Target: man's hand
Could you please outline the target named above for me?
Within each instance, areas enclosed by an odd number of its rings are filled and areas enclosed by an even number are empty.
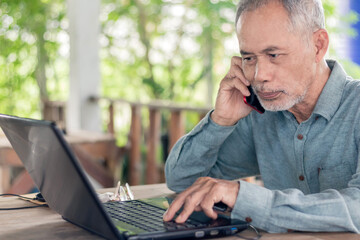
[[[216,100],[215,109],[211,116],[213,121],[220,125],[227,126],[234,125],[237,121],[246,116],[253,110],[243,102],[243,97],[251,95],[246,86],[250,86],[250,82],[245,78],[242,68],[242,57],[233,56],[231,62],[231,66],[227,74],[221,82]]]
[[[214,210],[213,207],[215,203],[221,202],[225,203],[228,207],[233,208],[235,204],[239,189],[239,182],[233,181],[224,180],[216,179],[208,177],[200,177],[194,184],[178,195],[172,203],[167,211],[163,216],[164,221],[169,221],[173,219],[177,211],[183,206],[183,210],[175,220],[178,223],[182,223],[186,221],[193,211],[203,211],[209,217],[213,219],[217,219],[217,214]]]

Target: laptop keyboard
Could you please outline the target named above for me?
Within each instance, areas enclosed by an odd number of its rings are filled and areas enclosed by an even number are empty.
[[[109,213],[110,217],[134,226],[143,230],[148,231],[164,231],[185,230],[191,228],[202,227],[206,225],[191,219],[188,219],[184,224],[180,224],[173,222],[175,221],[165,222],[163,220],[163,215],[166,209],[159,208],[141,201],[135,200],[130,201],[122,201],[110,202],[104,203],[105,209]]]

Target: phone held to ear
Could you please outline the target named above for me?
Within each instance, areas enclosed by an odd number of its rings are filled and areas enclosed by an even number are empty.
[[[253,91],[251,87],[252,86],[248,86],[248,90],[250,91],[250,96],[246,97],[247,96],[244,96],[244,100],[245,104],[246,104],[261,114],[262,114],[266,111],[265,110],[261,105],[257,97]]]

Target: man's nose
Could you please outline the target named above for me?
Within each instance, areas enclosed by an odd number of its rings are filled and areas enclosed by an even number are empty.
[[[255,82],[267,82],[271,80],[272,74],[272,64],[264,58],[258,58],[258,60],[256,64],[255,74],[254,78]]]

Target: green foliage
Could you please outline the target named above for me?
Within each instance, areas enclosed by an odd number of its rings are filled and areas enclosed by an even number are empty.
[[[66,98],[67,92],[61,93],[61,90],[67,87],[67,68],[66,59],[59,58],[59,49],[63,43],[59,37],[63,36],[68,37],[61,25],[67,23],[64,22],[65,10],[62,0],[53,1],[39,0],[25,1],[27,0],[2,0],[0,3],[0,112],[3,113],[40,118],[40,99],[52,99]]]
[[[167,99],[178,102],[190,102],[194,105],[212,106],[218,83],[227,72],[231,56],[238,54],[237,40],[234,31],[234,23],[236,0],[173,0],[102,0],[100,20],[101,21],[100,52],[101,59],[102,95],[109,97],[146,101],[153,99]],[[68,77],[69,73],[68,60],[69,41],[67,31],[68,24],[64,0],[1,0],[0,5],[0,112],[25,116],[40,117],[40,99],[66,100],[68,93]],[[337,0],[323,0],[327,22],[327,27],[331,35],[341,37],[342,34],[352,35],[357,34],[349,26],[358,20],[358,14],[352,13],[342,16],[336,7]],[[358,66],[343,61],[348,73],[354,73],[356,78],[360,78]],[[330,48],[330,57],[341,58],[334,48]]]
[[[205,102],[207,93],[199,83],[209,81],[208,85],[213,85],[214,65],[219,62],[235,53],[225,52],[223,44],[227,38],[233,38],[234,27],[233,21],[235,14],[235,4],[230,1],[204,1],[200,0],[186,1],[162,1],[158,0],[112,1],[108,0],[103,2],[102,12],[103,46],[102,50],[103,94],[112,97],[121,97],[132,100],[167,99],[209,106],[211,102]],[[128,91],[114,91],[114,87],[119,90],[123,86],[127,86]],[[122,68],[121,74],[113,74],[116,68]],[[134,88],[126,84],[131,81]],[[110,58],[112,62],[104,60]]]

